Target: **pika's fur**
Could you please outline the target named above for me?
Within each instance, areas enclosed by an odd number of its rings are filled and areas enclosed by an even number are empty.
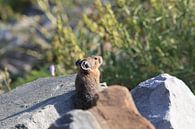
[[[103,60],[101,56],[90,56],[92,57],[87,57],[87,58],[82,60],[78,60],[76,63],[76,65],[79,69],[75,82],[76,92],[75,107],[81,109],[86,109],[90,108],[95,105],[96,101],[98,98],[97,94],[100,89],[101,89],[100,82],[100,73],[99,68],[103,62]]]

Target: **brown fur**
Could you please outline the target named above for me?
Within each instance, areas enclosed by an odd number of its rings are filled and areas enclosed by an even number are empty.
[[[103,61],[101,56],[92,56],[85,59],[76,61],[76,64],[79,69],[75,82],[76,92],[75,107],[78,108],[82,109],[86,109],[90,108],[95,105],[96,101],[98,98],[99,97],[95,94],[101,89],[100,84],[100,73],[99,68],[101,65]],[[82,66],[83,63],[83,68]]]

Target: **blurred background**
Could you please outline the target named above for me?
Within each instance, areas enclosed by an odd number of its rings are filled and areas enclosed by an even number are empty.
[[[101,69],[102,73],[101,81],[109,83],[107,85],[116,84],[126,85],[130,90],[142,81],[162,73],[168,73],[182,79],[195,93],[195,2],[192,0],[101,0],[33,0],[0,0],[0,94],[11,90],[22,84],[32,81],[41,77],[47,77],[51,76],[49,69],[50,65],[55,65],[56,72],[56,76],[63,75],[69,75],[75,73],[76,69],[74,63],[77,59],[85,57],[89,55],[99,55],[103,56],[105,63]]]

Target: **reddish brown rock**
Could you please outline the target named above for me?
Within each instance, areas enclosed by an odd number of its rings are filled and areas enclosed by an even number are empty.
[[[154,129],[154,127],[150,122],[140,115],[136,107],[129,91],[127,88],[120,86],[118,86],[114,85],[116,86],[111,86],[108,88],[99,93],[99,98],[97,102],[97,105],[89,110],[91,112],[92,112],[97,119],[98,123],[100,124],[102,129]]]

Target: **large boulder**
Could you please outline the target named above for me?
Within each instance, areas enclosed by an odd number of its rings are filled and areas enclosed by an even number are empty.
[[[67,112],[73,109],[73,105],[74,85],[75,75],[71,75],[73,76],[63,77],[56,77],[39,79],[39,80],[29,83],[19,87],[8,93],[0,95],[0,129],[47,129],[57,118]]]
[[[139,114],[132,98],[131,94],[130,94],[128,89],[124,87],[120,86],[109,86],[111,87],[105,89],[101,92],[99,94],[99,98],[97,102],[97,105],[91,109],[90,110],[95,116],[102,127],[104,129],[154,129],[153,125],[147,120]]]
[[[163,74],[145,81],[141,83],[135,88],[131,91],[133,97],[136,105],[139,111],[142,115],[148,119],[155,125],[156,129],[195,129],[195,97],[188,87],[187,88],[186,84],[177,78],[169,75],[167,74]]]
[[[49,129],[102,129],[100,125],[93,114],[89,111],[79,110],[79,109],[77,110],[73,110],[67,113],[55,121],[56,122],[52,124]]]
[[[136,108],[130,93],[128,89],[124,87],[118,86],[110,86],[109,88],[105,88],[102,92],[99,93],[99,98],[96,105],[90,109],[85,111],[79,110],[74,110],[66,114],[55,122],[50,128],[51,129],[154,129],[153,125],[147,120],[140,115]]]

